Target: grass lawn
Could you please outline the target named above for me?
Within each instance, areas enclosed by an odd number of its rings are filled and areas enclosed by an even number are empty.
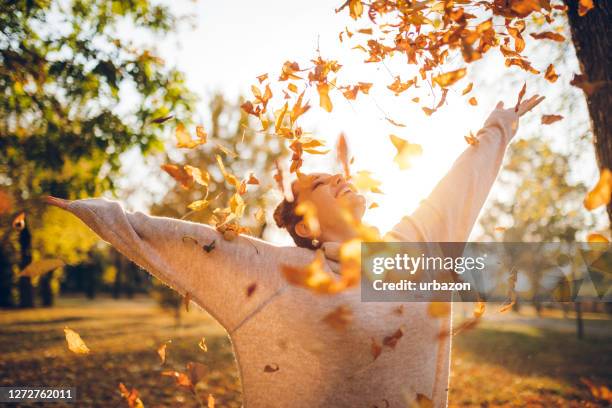
[[[222,328],[202,311],[193,310],[183,315],[182,324],[177,328],[172,314],[161,312],[150,299],[118,300],[101,299],[93,301],[80,299],[61,299],[56,308],[0,312],[0,340],[2,347],[0,362],[0,386],[19,385],[36,386],[73,386],[77,388],[79,403],[69,407],[113,407],[126,406],[116,387],[121,382],[138,390],[146,407],[178,406],[195,407],[199,405],[190,391],[176,386],[173,379],[160,375],[163,370],[184,370],[186,363],[193,361],[204,363],[208,368],[206,387],[200,390],[202,397],[213,394],[219,407],[239,407],[241,403],[239,381],[229,341]],[[612,320],[589,319],[585,322],[587,340],[577,341],[573,329],[573,321],[556,316],[539,319],[509,314],[501,319],[490,318],[473,330],[460,334],[454,338],[449,406],[508,407],[534,406],[585,407],[610,406],[605,402],[595,398],[580,378],[586,378],[610,387],[612,380]],[[78,332],[92,351],[88,356],[76,355],[67,350],[63,330],[67,326]],[[156,349],[169,339],[166,364],[162,366]],[[209,350],[205,353],[197,346],[204,336]]]

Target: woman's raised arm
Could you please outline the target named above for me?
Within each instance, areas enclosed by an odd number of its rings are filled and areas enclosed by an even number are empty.
[[[388,235],[390,240],[399,241],[445,242],[466,242],[476,220],[500,169],[507,146],[517,130],[519,117],[539,104],[544,98],[536,95],[522,102],[515,113],[514,108],[503,110],[503,102],[499,103],[486,121],[483,127],[477,134],[478,144],[467,148],[455,162],[450,170],[412,215],[403,218]]]
[[[86,199],[71,202],[49,197],[46,202],[72,212],[101,237],[134,262],[183,295],[187,295],[211,314],[230,332],[274,297],[287,285],[279,272],[279,263],[303,262],[311,255],[311,251],[279,247],[251,237],[241,236],[230,242],[223,239],[222,235],[211,226],[168,218],[149,216],[139,212],[131,213],[124,210],[118,202],[101,199]],[[249,286],[252,292],[250,296],[246,293]]]

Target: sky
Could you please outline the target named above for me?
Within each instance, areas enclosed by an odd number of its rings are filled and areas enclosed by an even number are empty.
[[[513,104],[524,79],[529,81],[528,91],[552,88],[524,74],[517,68],[506,69],[498,51],[492,51],[489,56],[470,66],[470,74],[455,86],[458,91],[449,92],[447,105],[430,117],[425,116],[419,105],[409,101],[414,95],[433,104],[431,91],[424,88],[397,98],[385,89],[372,91],[372,95],[349,103],[340,95],[332,96],[334,107],[332,113],[320,112],[308,114],[301,126],[327,141],[332,147],[341,131],[346,134],[351,152],[356,158],[353,171],[370,170],[382,183],[383,196],[371,195],[379,207],[366,213],[365,221],[385,231],[414,209],[448,170],[457,156],[467,147],[464,137],[471,131],[476,133],[498,100],[504,100],[507,105]],[[188,87],[202,97],[198,113],[206,126],[206,105],[213,92],[222,91],[230,100],[242,94],[250,96],[250,86],[256,82],[255,76],[266,73],[275,79],[284,61],[291,60],[306,66],[319,49],[323,58],[337,59],[343,66],[343,78],[354,83],[360,81],[390,84],[396,74],[404,80],[415,76],[415,68],[398,59],[383,66],[362,63],[364,54],[338,41],[338,34],[345,26],[356,27],[346,12],[336,14],[333,9],[342,3],[328,0],[312,0],[308,2],[290,2],[278,0],[227,2],[201,0],[173,5],[180,11],[194,11],[195,28],[186,23],[178,27],[178,34],[156,40],[159,52],[169,65],[177,67],[186,73]],[[556,113],[568,107],[559,107],[553,90],[546,100],[520,127],[517,139],[538,133],[557,141],[561,148],[572,148],[564,142],[572,132],[585,132],[587,116],[583,97],[576,92],[577,106],[572,106],[564,121],[550,126],[536,128],[542,113]],[[402,171],[392,161],[394,149],[389,139],[389,133],[422,145],[424,152],[411,169]],[[594,158],[581,165],[575,177],[595,183],[597,171]],[[306,163],[304,170],[329,171],[332,154]],[[469,106],[459,91],[472,80],[477,84],[471,96],[476,96],[479,102],[477,107]],[[557,68],[563,79],[569,81],[571,73],[578,70],[573,52],[569,52],[566,66]],[[549,54],[540,43],[532,61],[537,68],[545,70]],[[405,128],[394,127],[384,120],[385,115],[406,124]],[[448,65],[448,70],[463,67],[458,57]],[[127,156],[126,163],[137,167],[132,157]],[[319,102],[315,97],[310,103],[315,105]]]

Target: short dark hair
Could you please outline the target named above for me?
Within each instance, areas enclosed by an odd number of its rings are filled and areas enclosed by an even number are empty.
[[[276,208],[274,212],[274,220],[279,228],[285,228],[289,233],[298,247],[313,249],[317,249],[318,245],[313,244],[313,239],[311,238],[303,237],[297,234],[295,227],[299,222],[303,221],[303,216],[296,214],[297,200],[297,194],[293,191],[294,198],[293,201],[289,201],[285,198]]]

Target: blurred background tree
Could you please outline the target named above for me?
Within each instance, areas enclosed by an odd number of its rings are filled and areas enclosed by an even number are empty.
[[[195,99],[185,86],[182,72],[166,66],[151,47],[156,37],[168,34],[185,18],[175,14],[167,7],[148,0],[131,1],[113,0],[11,0],[0,3],[0,152],[0,188],[12,203],[12,208],[27,211],[25,227],[13,235],[9,233],[10,224],[17,214],[5,205],[0,215],[0,229],[7,234],[0,249],[0,303],[5,306],[11,305],[13,275],[34,257],[44,257],[49,246],[41,244],[33,254],[31,241],[53,242],[53,236],[37,237],[39,225],[32,225],[28,220],[43,219],[42,214],[46,210],[36,199],[47,194],[72,199],[98,195],[114,189],[113,179],[121,170],[120,156],[130,148],[138,148],[143,154],[159,148],[162,127],[151,120],[171,114],[178,118],[187,118]],[[29,277],[19,277],[19,306],[30,307],[34,304],[32,284]],[[149,41],[141,44],[118,36],[118,25],[134,26]],[[89,240],[77,242],[81,247],[74,251],[85,253],[87,248],[82,247]],[[47,278],[42,281],[43,285],[51,285]],[[23,257],[16,256],[18,247]],[[42,293],[49,293],[48,286]]]

